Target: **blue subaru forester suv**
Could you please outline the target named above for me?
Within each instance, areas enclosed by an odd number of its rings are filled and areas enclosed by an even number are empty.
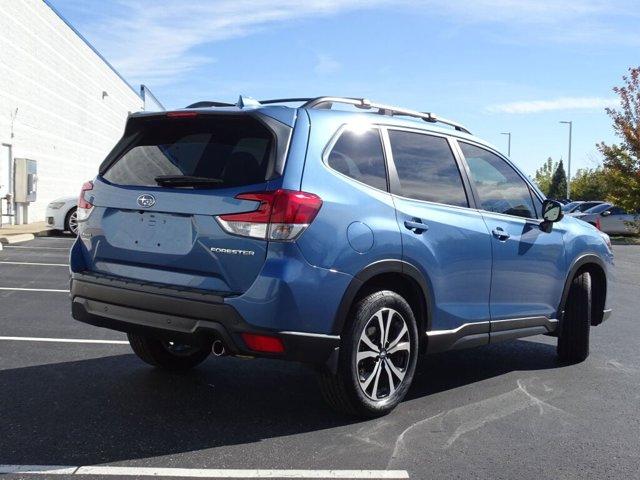
[[[559,358],[564,362],[581,362],[589,354],[589,329],[608,318],[614,259],[608,237],[586,223],[562,215],[559,203],[548,200],[507,158],[454,122],[429,114],[352,98],[330,97],[257,101],[241,96],[237,104],[204,101],[178,111],[131,114],[122,138],[101,165],[97,177],[83,186],[78,205],[79,236],[71,251],[71,300],[74,319],[127,333],[133,351],[148,364],[167,369],[190,369],[211,354],[277,358],[314,364],[323,395],[334,408],[363,417],[387,414],[402,400],[410,386],[419,354],[476,346],[538,334],[557,336]]]

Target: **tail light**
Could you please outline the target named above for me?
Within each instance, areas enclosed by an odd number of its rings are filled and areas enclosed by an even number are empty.
[[[315,194],[304,192],[279,189],[275,191],[238,194],[235,198],[243,200],[251,200],[261,202],[256,210],[242,213],[221,215],[216,217],[219,223],[225,231],[237,235],[276,241],[288,241],[295,240],[313,221],[322,205],[322,200]]]
[[[93,183],[89,181],[83,184],[81,190],[78,200],[77,211],[77,218],[79,221],[86,220],[89,216],[93,208],[93,204],[85,199],[85,192],[93,190]]]
[[[595,223],[596,228],[599,230],[601,230],[601,222],[599,217],[597,217]]]

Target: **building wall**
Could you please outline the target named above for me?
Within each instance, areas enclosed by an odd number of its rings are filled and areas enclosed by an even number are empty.
[[[98,166],[122,134],[128,112],[143,110],[143,101],[115,71],[45,3],[40,0],[0,0],[0,144],[10,144],[13,158],[30,158],[38,161],[38,200],[29,207],[29,222],[43,221],[47,203],[59,196],[76,196],[83,182],[92,179],[96,174]],[[4,158],[0,158],[0,185],[7,168]]]

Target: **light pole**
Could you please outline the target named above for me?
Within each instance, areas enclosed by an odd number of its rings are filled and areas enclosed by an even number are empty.
[[[511,132],[503,132],[502,135],[507,135],[508,137],[508,156],[510,159],[511,155]]]
[[[568,153],[567,174],[567,199],[570,199],[570,192],[571,170],[571,163],[572,141],[572,121],[561,121],[558,123],[565,124],[569,124],[569,140]]]

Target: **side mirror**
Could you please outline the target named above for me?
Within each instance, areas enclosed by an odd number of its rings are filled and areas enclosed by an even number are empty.
[[[540,226],[542,231],[549,233],[552,228],[552,224],[559,221],[563,218],[562,205],[557,201],[548,199],[543,202],[542,207],[542,213],[543,221]]]
[[[601,212],[601,214],[600,215],[604,217],[609,216],[611,215],[611,211],[609,210],[608,210]]]

